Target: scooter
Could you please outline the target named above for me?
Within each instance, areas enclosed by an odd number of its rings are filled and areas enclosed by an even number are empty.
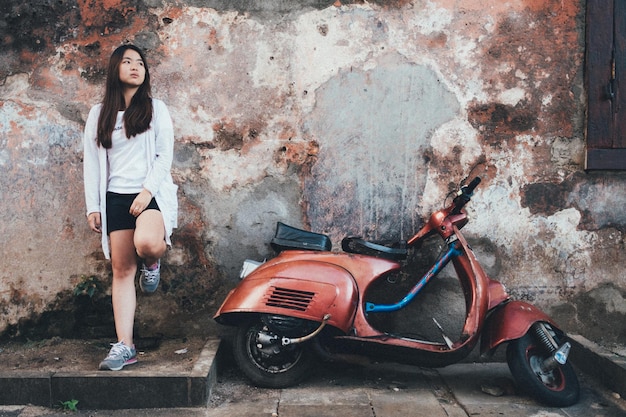
[[[251,382],[259,387],[282,388],[296,384],[309,375],[317,359],[335,360],[357,354],[378,361],[389,361],[427,367],[441,367],[461,361],[469,355],[480,340],[480,355],[491,356],[501,344],[507,343],[506,358],[511,372],[519,387],[544,404],[557,407],[569,406],[578,402],[580,389],[577,376],[568,358],[571,347],[565,334],[549,316],[531,304],[511,299],[503,285],[487,276],[460,230],[469,222],[465,207],[482,179],[478,177],[461,188],[448,206],[433,213],[420,230],[406,242],[390,245],[349,237],[342,240],[342,252],[333,251],[329,236],[294,228],[279,222],[271,244],[279,252],[278,256],[262,263],[246,260],[242,269],[243,279],[226,297],[214,318],[218,323],[237,327],[233,341],[233,353],[238,366]],[[378,330],[367,319],[376,313],[389,313],[405,308],[451,261],[463,291],[466,305],[464,323],[459,336],[453,340],[441,330],[442,341],[421,340],[415,337]],[[368,292],[374,283],[400,270],[410,248],[418,248],[425,238],[438,234],[444,240],[446,248],[432,266],[399,302],[388,304],[367,301]]]

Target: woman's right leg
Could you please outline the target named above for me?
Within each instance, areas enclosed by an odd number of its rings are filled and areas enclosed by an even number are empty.
[[[111,255],[113,273],[112,292],[112,299],[115,325],[118,341],[123,341],[126,346],[133,346],[133,332],[136,303],[135,278],[137,267],[137,262],[136,253],[133,241],[134,230],[118,230],[110,233]]]

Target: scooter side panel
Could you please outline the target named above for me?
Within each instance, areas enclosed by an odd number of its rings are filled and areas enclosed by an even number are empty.
[[[267,265],[245,278],[235,289],[231,291],[214,317],[219,322],[225,324],[233,324],[242,313],[262,313],[284,315],[320,322],[326,314],[331,314],[328,324],[347,332],[351,325],[358,301],[358,293],[354,279],[345,269],[331,264],[313,261],[302,260],[291,262],[284,262]]]
[[[497,309],[489,315],[486,322],[482,333],[481,344],[481,354],[485,354],[491,351],[501,344],[505,342],[519,338],[526,334],[533,324],[540,321],[550,323],[553,327],[558,327],[554,321],[546,314],[531,304],[521,301],[510,301]]]

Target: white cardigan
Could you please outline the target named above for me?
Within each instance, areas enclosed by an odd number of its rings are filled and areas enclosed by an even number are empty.
[[[173,229],[177,227],[178,208],[177,195],[177,187],[174,183],[171,174],[174,141],[173,126],[169,112],[165,104],[157,99],[153,99],[153,115],[151,124],[148,130],[137,137],[146,141],[147,158],[149,166],[149,171],[143,183],[143,187],[150,192],[156,200],[162,213],[165,225],[165,239],[167,244],[171,246],[171,236]],[[84,152],[83,169],[86,207],[87,215],[94,212],[100,212],[102,221],[102,248],[106,258],[110,260],[110,250],[107,232],[106,209],[106,195],[109,175],[107,159],[107,150],[97,144],[97,125],[102,105],[98,104],[91,109],[86,123],[83,140]]]

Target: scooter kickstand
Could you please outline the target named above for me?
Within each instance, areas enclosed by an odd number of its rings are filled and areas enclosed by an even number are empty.
[[[440,330],[442,337],[446,344],[449,349],[451,349],[453,344],[451,340],[446,336],[442,327],[437,320],[433,317],[432,319],[439,330]]]

